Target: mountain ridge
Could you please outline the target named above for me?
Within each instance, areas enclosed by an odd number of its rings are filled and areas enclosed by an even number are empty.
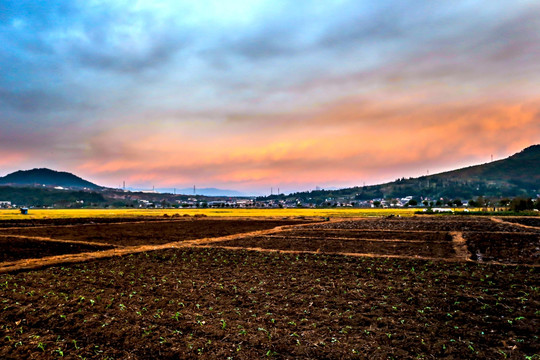
[[[504,159],[491,162],[419,177],[406,179],[402,178],[392,182],[375,185],[334,190],[318,190],[260,197],[258,199],[281,199],[293,197],[315,199],[322,200],[329,197],[353,197],[357,200],[364,200],[378,198],[412,196],[438,198],[436,197],[469,198],[480,196],[513,197],[518,196],[536,196],[540,191],[540,143],[528,147],[517,153]],[[106,188],[83,179],[71,173],[52,170],[45,168],[37,168],[29,170],[19,170],[0,178],[0,185],[8,186],[53,187],[60,187],[72,189],[86,189],[97,190]],[[201,195],[202,190],[223,190],[212,188],[208,189],[198,189],[197,195]],[[182,192],[192,189],[178,189]],[[222,194],[216,196],[232,196]]]
[[[402,178],[394,181],[381,184],[360,187],[360,186],[335,190],[317,190],[293,193],[288,195],[274,195],[265,198],[272,199],[278,199],[297,198],[302,200],[319,204],[330,198],[353,198],[357,200],[366,200],[378,198],[400,198],[408,196],[413,196],[419,198],[454,198],[471,199],[478,196],[511,197],[522,196],[535,197],[540,191],[540,143],[528,147],[519,152],[504,159],[491,162],[414,178]]]
[[[95,190],[102,187],[68,172],[57,171],[46,168],[36,168],[28,170],[19,170],[0,178],[0,185],[23,186],[36,186],[57,187],[83,189],[86,188]]]

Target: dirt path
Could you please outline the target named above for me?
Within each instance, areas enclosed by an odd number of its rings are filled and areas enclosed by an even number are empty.
[[[370,228],[366,229],[354,229],[332,228],[307,228],[303,231],[308,231],[316,233],[322,231],[345,232],[360,232],[358,233],[367,232],[387,232],[392,233],[390,232],[413,233],[426,233],[435,234],[449,232],[445,230],[417,230],[387,229],[374,229]],[[329,221],[332,222],[342,222],[340,221]],[[304,225],[314,225],[312,224],[301,224]]]
[[[61,239],[54,239],[47,237],[28,236],[22,235],[18,235],[0,234],[0,237],[7,238],[15,238],[35,240],[39,241],[61,243],[72,244],[89,245],[93,247],[110,247],[119,248],[124,246],[110,244],[100,243],[84,241],[75,240]]]
[[[460,257],[450,257],[446,258],[440,257],[429,257],[421,256],[399,255],[381,254],[369,253],[357,253],[335,252],[324,252],[301,250],[291,250],[273,249],[254,247],[241,247],[225,246],[209,244],[202,244],[200,245],[195,245],[192,247],[201,248],[218,248],[237,251],[242,250],[273,253],[294,254],[300,254],[335,255],[355,257],[386,258],[391,258],[415,260],[440,261],[443,262],[471,262],[476,263],[475,261],[468,259],[464,259]],[[538,268],[540,265],[532,264],[522,264],[504,263],[496,261],[487,261],[483,264],[508,266],[529,267],[534,268]]]
[[[540,230],[540,227],[538,227],[516,223],[505,221],[500,218],[492,217],[489,219],[495,222],[507,225],[510,225],[523,228],[529,229]]]
[[[317,251],[303,251],[271,249],[266,249],[254,247],[240,247],[220,246],[218,243],[243,238],[261,236],[267,236],[279,238],[288,237],[280,234],[290,231],[312,226],[313,222],[304,224],[284,225],[270,229],[210,238],[204,238],[174,242],[158,245],[147,245],[124,247],[119,247],[112,244],[99,244],[105,246],[115,246],[114,249],[100,251],[69,254],[33,259],[26,259],[8,262],[0,263],[0,274],[5,273],[32,270],[55,265],[78,263],[144,252],[168,249],[192,247],[208,248],[217,247],[232,250],[250,250],[254,251],[299,254],[322,254]],[[447,262],[464,261],[471,261],[466,242],[460,231],[448,232],[452,237],[452,245],[457,256],[447,258],[404,255],[391,255],[387,254],[328,252],[323,254],[328,254],[359,257],[372,257],[443,261]],[[56,242],[73,243],[96,246],[97,244],[92,242],[69,240],[60,240],[43,237],[32,237],[17,235],[2,234],[1,237],[13,237]],[[396,241],[416,243],[421,243],[426,241],[392,239],[388,240],[369,239],[331,238],[337,240],[351,240],[387,242]],[[530,226],[505,222],[499,219],[492,218],[493,221],[529,228],[538,229]],[[351,219],[331,219],[331,223],[347,221]],[[490,261],[489,264],[514,265]],[[539,267],[540,265],[529,265],[519,264],[519,266]],[[449,243],[446,241],[435,241],[429,243]],[[426,231],[412,231],[413,232],[426,233]],[[315,231],[324,231],[324,229],[318,229]],[[385,230],[372,230],[376,232]]]
[[[440,244],[448,244],[450,241],[443,241],[435,240],[437,241],[415,240],[408,240],[392,238],[386,239],[357,238],[343,237],[323,237],[320,239],[329,240],[337,240],[354,241],[358,241],[381,242],[383,243],[388,242],[392,242],[415,243],[419,243]],[[313,239],[313,236],[291,236],[281,235],[266,235],[265,237],[269,238],[286,239]]]
[[[420,256],[398,255],[367,253],[357,253],[335,252],[323,252],[303,250],[291,250],[273,249],[254,247],[242,247],[226,246],[210,244],[195,245],[192,247],[203,248],[218,248],[230,250],[244,250],[262,252],[290,254],[312,254],[337,255],[357,257],[386,258],[410,259],[421,260],[441,261],[456,262],[456,258],[448,258],[428,257]]]
[[[457,258],[464,261],[471,261],[470,256],[470,254],[467,247],[466,240],[462,237],[462,232],[458,232],[457,231],[453,232],[450,232],[453,238],[452,243]]]
[[[159,245],[146,245],[118,248],[101,251],[59,255],[34,259],[25,259],[9,262],[0,263],[0,274],[5,273],[36,269],[54,265],[77,263],[132,254],[137,253],[167,249],[187,247],[213,243],[238,239],[238,238],[265,235],[285,230],[293,227],[300,226],[305,224],[299,225],[287,225],[281,226],[271,229],[231,235],[214,238],[205,238],[175,242]],[[37,238],[44,241],[53,240],[49,238]],[[110,244],[101,244],[105,246]],[[95,243],[90,244],[95,245]]]

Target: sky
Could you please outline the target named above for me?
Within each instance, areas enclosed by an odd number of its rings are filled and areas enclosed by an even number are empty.
[[[286,192],[377,183],[439,172],[506,157],[540,141],[540,4],[537,0],[435,1],[410,0],[346,1],[279,0],[183,1],[50,1],[0,0],[0,177],[16,170],[43,167],[72,172],[99,185],[118,187],[124,180],[129,187],[214,187],[252,194],[268,194],[271,187]]]

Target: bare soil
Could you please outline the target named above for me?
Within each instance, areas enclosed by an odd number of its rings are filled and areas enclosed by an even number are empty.
[[[0,315],[0,357],[6,359],[54,359],[59,357],[97,359],[169,359],[202,358],[210,359],[307,358],[327,359],[331,358],[414,359],[419,357],[457,359],[522,359],[540,352],[538,316],[535,312],[540,308],[540,297],[538,293],[539,273],[537,268],[517,267],[469,263],[430,262],[417,260],[395,260],[325,255],[296,255],[213,249],[181,249],[138,254],[101,261],[0,276],[2,307]]]
[[[224,236],[239,233],[245,233],[258,230],[270,229],[275,227],[305,223],[307,221],[295,220],[235,220],[195,219],[178,220],[100,224],[90,224],[74,226],[47,226],[6,229],[0,230],[0,234],[7,234],[27,236],[48,237],[54,239],[60,239],[77,240],[123,246],[152,245],[202,238]]]
[[[441,243],[425,242],[397,241],[378,241],[347,239],[296,238],[287,236],[282,238],[272,237],[252,237],[222,242],[214,245],[221,246],[255,248],[306,251],[312,251],[328,253],[361,253],[387,255],[399,255],[446,258],[456,256],[451,243],[447,241]]]
[[[499,223],[495,222],[488,217],[467,217],[457,216],[453,217],[445,216],[418,216],[420,217],[383,219],[379,218],[372,219],[368,219],[361,221],[351,221],[324,223],[313,225],[314,228],[329,229],[380,229],[409,231],[413,230],[428,231],[470,231],[511,232],[530,232],[535,230],[527,229],[507,223]],[[540,232],[539,228],[537,232]]]
[[[59,242],[53,242],[26,238],[10,237],[0,237],[0,263],[5,262],[31,258],[41,258],[49,256],[87,252],[104,250],[113,248],[113,246],[105,245],[90,245],[77,243]]]
[[[72,225],[95,224],[107,224],[116,223],[135,222],[168,221],[162,217],[144,217],[129,217],[123,218],[119,217],[99,218],[65,218],[43,219],[22,219],[0,220],[0,228],[26,227],[45,226],[59,226]]]
[[[514,263],[533,264],[540,265],[540,234],[528,233],[517,234],[513,233],[487,233],[483,232],[473,233],[466,232],[463,235],[467,242],[467,245],[473,260],[484,261],[495,261],[509,263]]]
[[[538,233],[527,228],[496,222],[486,218],[452,218],[443,216],[434,218],[355,220],[308,224],[297,221],[234,221],[209,219],[120,224],[48,225],[25,229],[12,228],[0,231],[1,249],[36,249],[38,239],[21,239],[13,236],[41,236],[53,252],[60,239],[92,242],[76,244],[82,246],[118,246],[113,250],[95,252],[95,257],[80,254],[79,263],[64,263],[39,269],[0,274],[0,359],[193,359],[260,359],[264,358],[359,359],[532,359],[540,357],[540,267],[538,263]],[[98,257],[116,251],[118,256]],[[419,254],[431,260],[417,259]]]
[[[538,227],[540,230],[540,217],[516,217],[518,218],[512,217],[506,217],[502,220],[509,222],[516,223],[529,226]]]
[[[307,227],[297,230],[292,230],[280,233],[280,235],[289,237],[306,237],[326,239],[327,238],[338,238],[361,239],[398,240],[427,241],[452,241],[452,236],[447,231],[406,231],[384,230],[373,230],[363,229],[359,230],[339,229],[326,229],[322,232],[320,228]]]

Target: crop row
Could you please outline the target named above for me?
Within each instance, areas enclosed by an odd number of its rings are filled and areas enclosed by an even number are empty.
[[[372,359],[433,357],[476,358],[531,357],[540,351],[538,320],[540,304],[538,268],[465,263],[451,263],[396,259],[358,258],[317,254],[298,255],[215,249],[178,249],[132,255],[101,261],[0,276],[0,357],[5,359],[74,357],[89,358],[181,358],[190,357],[254,359],[266,356],[336,358],[367,357]]]

